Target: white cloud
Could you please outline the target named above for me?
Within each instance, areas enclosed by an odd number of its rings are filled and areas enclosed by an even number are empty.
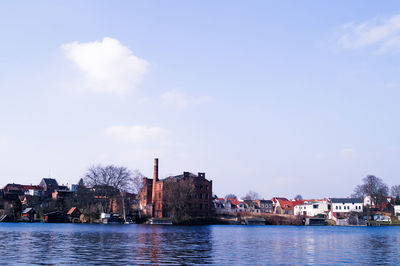
[[[184,109],[191,105],[196,105],[201,104],[208,103],[213,101],[213,98],[206,96],[195,98],[190,98],[185,95],[177,90],[174,90],[176,89],[163,93],[160,97],[161,102],[165,105],[176,107],[180,109]]]
[[[86,89],[97,91],[123,93],[132,90],[136,90],[143,77],[148,71],[149,63],[133,54],[129,48],[123,45],[118,40],[107,37],[101,41],[97,41],[84,43],[74,42],[62,45],[61,48],[67,58],[73,62],[84,75],[85,84],[82,86]]]
[[[106,133],[116,139],[121,141],[133,143],[138,144],[166,144],[168,141],[169,131],[165,129],[158,127],[149,127],[141,125],[137,125],[135,126],[112,126],[106,129]]]
[[[181,93],[176,90],[172,90],[167,92],[166,92],[161,95],[160,98],[162,102],[162,103],[180,108],[186,108],[189,104],[189,100],[185,95]]]
[[[340,155],[343,157],[350,157],[354,155],[355,154],[355,150],[352,148],[345,148],[340,151]]]
[[[375,18],[358,24],[353,22],[343,25],[343,29],[344,31],[339,40],[339,44],[346,48],[357,48],[371,46],[376,46],[378,52],[384,52],[390,50],[400,50],[400,14],[398,14],[387,18]]]

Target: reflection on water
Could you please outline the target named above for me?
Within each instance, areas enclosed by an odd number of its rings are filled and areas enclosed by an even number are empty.
[[[0,265],[9,264],[110,264],[126,265],[131,264],[213,264],[217,265],[238,264],[264,265],[269,264],[333,264],[347,263],[365,265],[400,264],[400,227],[307,227],[285,226],[190,226],[184,227],[133,225],[122,225],[116,226],[102,225],[42,224],[0,224]]]

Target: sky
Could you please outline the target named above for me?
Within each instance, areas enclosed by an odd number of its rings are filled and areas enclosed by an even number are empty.
[[[308,198],[349,196],[365,175],[373,174],[383,179],[389,186],[399,184],[400,132],[399,116],[400,110],[400,4],[396,1],[375,2],[377,1],[325,1],[11,1],[0,1],[0,183],[38,184],[43,177],[54,177],[61,183],[76,183],[89,166],[113,164],[138,170],[152,178],[153,158],[160,159],[160,177],[180,174],[184,171],[203,172],[213,181],[213,192],[220,197],[232,192],[240,197],[252,189],[265,198],[280,196],[291,198],[298,194]]]

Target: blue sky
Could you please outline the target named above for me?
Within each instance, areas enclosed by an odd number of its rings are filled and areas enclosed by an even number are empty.
[[[194,172],[205,171],[207,177],[213,180],[214,192],[221,196],[231,192],[243,197],[248,190],[258,191],[263,197],[282,196],[292,197],[299,193],[308,198],[349,195],[366,174],[375,174],[391,185],[398,184],[400,145],[399,137],[400,43],[400,7],[396,1],[387,1],[385,5],[370,1],[336,1],[334,5],[315,1],[293,2],[285,1],[166,1],[162,2],[142,1],[24,1],[17,3],[11,1],[0,3],[0,182],[38,183],[42,177],[51,176],[63,183],[75,183],[90,165],[113,163],[141,171],[151,177],[153,157],[160,157],[160,176],[180,173],[185,170]]]

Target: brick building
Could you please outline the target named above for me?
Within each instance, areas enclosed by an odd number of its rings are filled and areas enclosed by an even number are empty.
[[[169,217],[168,211],[166,209],[167,202],[166,201],[165,192],[169,182],[182,182],[194,184],[190,201],[191,215],[199,217],[205,217],[214,215],[212,200],[212,181],[205,178],[205,173],[199,173],[196,175],[189,172],[183,172],[183,175],[171,176],[159,181],[158,174],[158,159],[154,159],[154,170],[153,179],[147,178],[143,178],[143,186],[140,192],[139,206],[144,215],[148,215],[152,217],[159,218]]]

